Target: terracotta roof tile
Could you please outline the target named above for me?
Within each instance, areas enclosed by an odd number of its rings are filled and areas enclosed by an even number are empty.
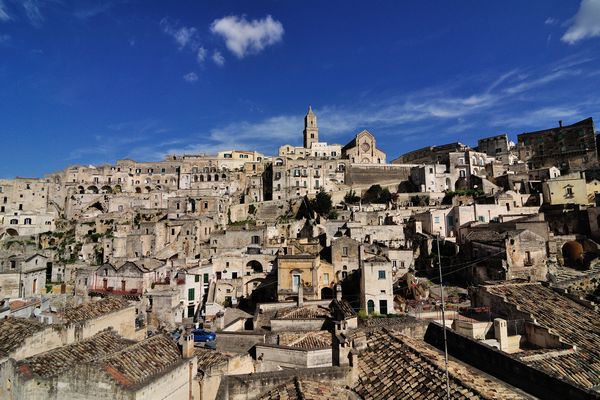
[[[508,303],[514,306],[518,306],[521,311],[531,314],[538,324],[549,329],[561,337],[563,341],[577,346],[576,352],[559,356],[531,361],[526,361],[527,364],[540,369],[550,374],[575,383],[585,388],[599,390],[600,386],[600,316],[598,312],[573,301],[550,288],[537,283],[517,284],[511,283],[485,286],[484,290],[491,294],[501,297]]]
[[[128,387],[140,385],[174,367],[183,361],[178,347],[173,340],[164,335],[157,335],[130,346],[104,359],[99,362],[101,368],[123,386]]]
[[[384,398],[405,399],[438,399],[446,397],[446,389],[443,356],[440,352],[423,342],[406,337],[396,336],[386,331],[380,329],[370,333],[367,341],[368,349],[358,356],[359,380],[353,389],[364,399],[380,399]],[[452,399],[521,399],[522,397],[499,383],[490,379],[474,370],[451,360],[449,364],[450,380],[450,394]]]
[[[75,323],[92,319],[123,309],[130,306],[130,303],[125,299],[117,297],[109,297],[96,301],[90,302],[74,307],[68,307],[64,312],[64,318],[66,323]]]
[[[47,326],[33,319],[17,318],[8,318],[0,320],[0,357],[7,357],[14,351],[20,347],[28,336],[32,336],[34,333],[39,332],[46,328]]]
[[[45,378],[51,378],[76,365],[82,363],[91,362],[107,356],[132,344],[132,341],[122,338],[113,331],[109,329],[101,332],[86,340],[73,344],[65,346],[34,356],[24,359],[18,363],[18,368],[24,375],[29,377],[34,376]]]

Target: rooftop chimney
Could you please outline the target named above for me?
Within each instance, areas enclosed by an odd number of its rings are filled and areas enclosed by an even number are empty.
[[[182,349],[182,357],[185,358],[190,358],[194,356],[194,335],[190,333],[183,336]]]

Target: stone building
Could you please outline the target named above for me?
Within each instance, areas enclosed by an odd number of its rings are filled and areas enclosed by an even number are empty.
[[[195,358],[192,351],[185,351],[185,342],[183,354],[173,340],[163,335],[153,336],[136,344],[117,335],[112,331],[108,330],[99,333],[87,340],[72,344],[21,360],[13,364],[11,373],[3,373],[5,381],[10,382],[6,388],[6,399],[61,399],[65,398],[78,399],[90,398],[137,399],[153,399],[159,397],[165,399],[176,399],[186,397],[192,390],[192,372],[195,368]]]
[[[458,142],[448,144],[433,146],[429,146],[403,154],[392,161],[393,164],[443,164],[448,165],[449,161],[449,154],[452,152],[464,152],[470,150],[469,146]]]
[[[489,280],[508,280],[519,278],[536,281],[545,279],[548,271],[546,263],[548,258],[547,241],[544,237],[527,229],[505,230],[503,226],[496,227],[489,225],[485,229],[481,228],[470,230],[466,235],[464,241],[464,254],[468,260],[475,262],[471,269],[465,270],[466,279],[472,282],[479,283]]]
[[[45,289],[48,267],[52,268],[52,262],[43,254],[36,253],[29,255],[11,254],[4,257],[0,253],[0,298],[26,298],[34,296],[38,296],[45,293]]]
[[[367,130],[363,130],[356,135],[353,139],[342,148],[342,153],[343,157],[349,159],[351,163],[366,164],[386,164],[386,154],[376,146],[376,140],[373,134],[372,134]]]
[[[585,205],[589,203],[586,180],[584,172],[577,172],[556,177],[543,182],[543,192],[544,202],[551,205],[570,204],[576,204]]]
[[[322,261],[318,255],[306,254],[281,255],[277,257],[277,296],[279,301],[294,299],[301,295],[309,300],[320,299],[324,293],[333,293],[332,289],[334,276],[333,266],[323,260]]]
[[[55,221],[58,217],[59,211],[49,196],[51,185],[47,179],[27,178],[17,178],[13,180],[0,179],[0,239],[4,236],[30,235],[55,230]]]
[[[393,292],[393,272],[391,262],[387,257],[380,255],[373,255],[365,254],[365,258],[361,260],[361,269],[360,286],[361,292],[360,307],[369,314],[377,313],[382,314],[395,313],[394,309]]]
[[[345,177],[346,166],[346,162],[342,160],[314,159],[292,159],[280,157],[276,159],[273,165],[272,190],[274,200],[283,200],[305,196],[313,196],[321,190],[329,191],[334,191],[343,186]]]
[[[555,166],[564,171],[575,171],[584,169],[588,166],[592,167],[596,165],[598,160],[595,129],[593,119],[589,118],[564,127],[561,120],[558,127],[532,132],[528,132],[518,135],[518,145],[519,159],[527,162],[530,169]]]

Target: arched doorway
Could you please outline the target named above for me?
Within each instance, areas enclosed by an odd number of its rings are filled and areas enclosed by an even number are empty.
[[[17,236],[19,235],[17,230],[12,228],[10,228],[6,230],[6,234],[10,236]]]
[[[253,261],[249,261],[246,265],[246,267],[252,270],[252,272],[257,273],[262,273],[263,271],[263,267],[261,263],[255,260],[251,260]]]
[[[369,315],[373,314],[375,310],[375,304],[373,300],[368,300],[367,305],[367,311]]]

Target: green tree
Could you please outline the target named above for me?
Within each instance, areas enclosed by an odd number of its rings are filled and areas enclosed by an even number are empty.
[[[333,204],[332,205],[331,195],[322,190],[317,193],[315,198],[312,202],[312,209],[318,214],[322,216],[327,216],[330,212],[332,208]]]
[[[379,184],[375,184],[370,187],[363,195],[363,201],[366,203],[375,203],[384,204],[390,202],[392,199],[392,195],[388,188],[382,188]]]
[[[353,190],[350,190],[344,197],[344,202],[347,204],[353,204],[357,203],[360,199],[360,197],[355,194],[357,193]]]

